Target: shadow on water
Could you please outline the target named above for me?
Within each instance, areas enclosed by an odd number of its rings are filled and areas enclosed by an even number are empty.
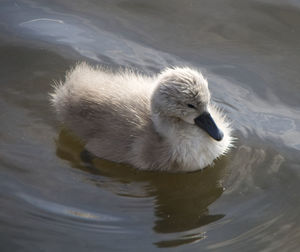
[[[139,171],[129,166],[114,163],[98,158],[92,158],[90,162],[85,161],[80,157],[84,149],[82,144],[66,130],[62,129],[56,142],[57,148],[56,154],[60,158],[69,161],[73,167],[87,173],[88,180],[103,189],[108,190],[122,197],[133,197],[137,198],[154,197],[154,211],[156,218],[153,229],[157,233],[162,233],[166,234],[189,231],[203,226],[216,221],[224,217],[224,214],[210,214],[208,207],[222,195],[223,189],[220,180],[224,171],[224,165],[218,165],[217,163],[213,169],[204,169],[203,171],[180,174],[161,173],[153,172]],[[165,240],[155,243],[159,247],[170,247],[192,242],[205,238],[204,233],[199,234],[185,235],[178,240]],[[143,186],[137,188],[134,186],[138,184]]]

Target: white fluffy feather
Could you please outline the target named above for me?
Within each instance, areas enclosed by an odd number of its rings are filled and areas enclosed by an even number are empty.
[[[56,84],[51,96],[51,100],[59,119],[84,140],[89,151],[100,157],[117,162],[127,163],[144,170],[183,171],[192,171],[200,169],[212,164],[213,160],[227,152],[232,145],[231,129],[223,113],[210,103],[210,95],[207,82],[199,71],[188,68],[169,68],[163,71],[159,75],[151,77],[139,74],[129,70],[114,72],[98,67],[94,68],[85,63],[81,63],[67,73],[65,82]],[[209,111],[217,125],[224,132],[224,138],[220,141],[216,141],[203,130],[194,124],[193,119],[204,111]],[[197,108],[193,110],[185,105],[191,103]]]

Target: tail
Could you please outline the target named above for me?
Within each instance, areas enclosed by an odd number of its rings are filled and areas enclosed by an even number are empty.
[[[83,77],[93,71],[91,66],[84,62],[78,64],[73,68],[69,70],[66,74],[65,80],[64,82],[60,81],[54,81],[53,88],[53,92],[49,93],[50,98],[50,102],[55,111],[58,118],[61,122],[65,122],[65,121],[75,104],[74,103],[79,99],[82,92],[83,88],[80,88],[80,85],[84,85]]]
[[[49,94],[50,98],[50,101],[51,105],[54,109],[57,116],[59,120],[63,122],[64,120],[64,116],[66,112],[66,106],[67,108],[69,94],[67,89],[62,82],[56,82],[56,80],[52,86],[54,91]]]

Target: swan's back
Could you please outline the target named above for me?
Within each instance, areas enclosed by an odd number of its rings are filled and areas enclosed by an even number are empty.
[[[143,134],[146,125],[150,124],[150,97],[154,87],[154,82],[152,78],[142,75],[138,75],[132,71],[128,70],[117,73],[113,73],[104,69],[98,68],[94,68],[82,62],[72,70],[67,73],[65,82],[57,84],[52,95],[52,102],[60,120],[64,123],[83,139],[87,142],[87,149],[96,149],[104,159],[107,155],[112,160],[122,161],[125,157],[133,139]],[[115,154],[115,159],[110,156]]]

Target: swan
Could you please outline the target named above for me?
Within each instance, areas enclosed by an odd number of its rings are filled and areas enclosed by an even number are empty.
[[[143,75],[129,69],[121,70],[114,72],[99,66],[94,67],[84,62],[78,64],[72,69],[67,72],[64,82],[60,81],[54,84],[54,91],[50,94],[50,98],[59,120],[69,128],[84,141],[86,150],[101,158],[115,162],[129,164],[141,170],[152,170],[172,172],[186,172],[199,170],[212,164],[214,160],[224,154],[231,148],[233,140],[231,127],[224,114],[212,103],[207,81],[199,71],[188,67],[178,67],[166,68],[156,75],[152,76]]]

